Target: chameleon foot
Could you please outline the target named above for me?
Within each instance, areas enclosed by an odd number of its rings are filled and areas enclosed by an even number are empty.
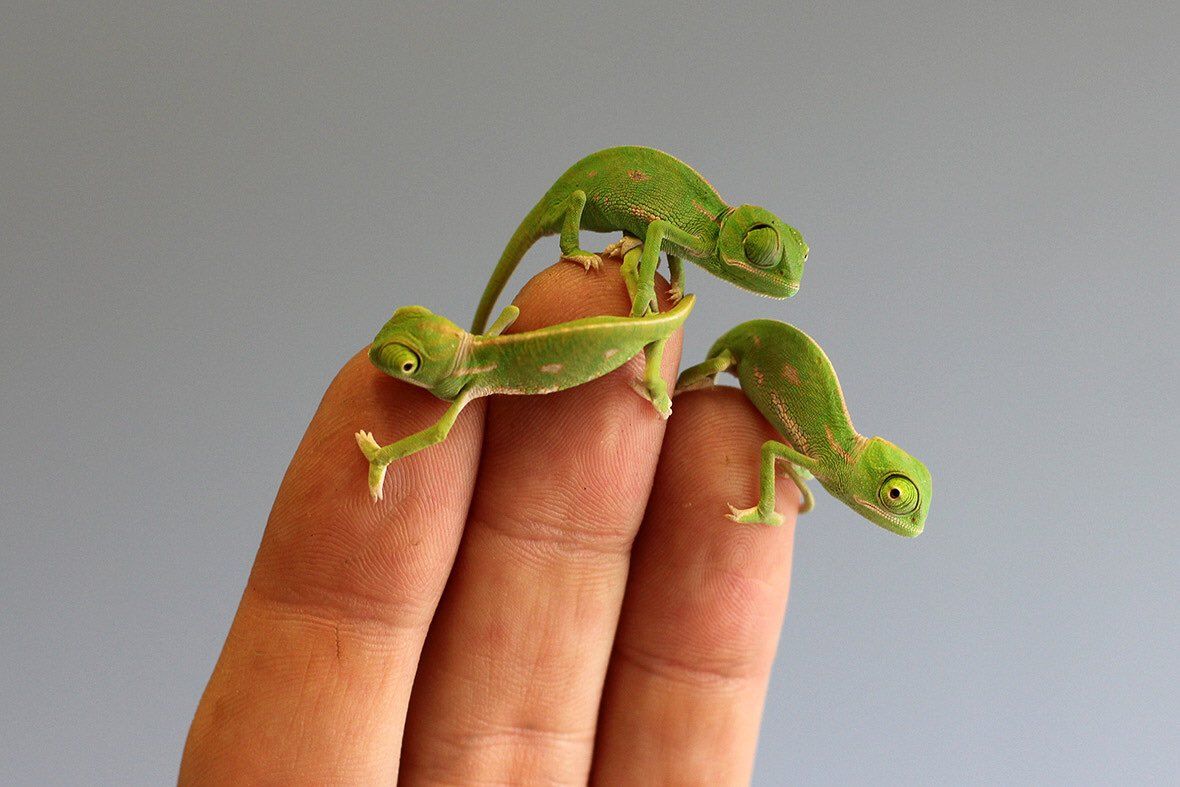
[[[669,418],[672,408],[672,403],[665,387],[661,386],[654,389],[643,378],[632,379],[632,388],[641,396],[651,402],[661,418],[665,420]]]
[[[659,313],[658,303],[653,289],[649,291],[648,288],[640,288],[637,292],[633,299],[632,309],[630,316],[634,318],[639,318],[651,314]]]
[[[592,269],[597,270],[601,267],[601,258],[599,255],[581,251],[561,256],[561,260],[570,262],[582,265],[587,272]]]
[[[669,287],[667,293],[669,299],[674,306],[682,300],[684,294],[682,289],[678,286],[673,285]]]
[[[756,524],[762,524],[776,527],[783,525],[784,519],[782,515],[772,510],[767,514],[761,513],[757,507],[745,509],[739,509],[729,504],[730,512],[727,518],[739,523]]]
[[[383,485],[388,465],[387,463],[383,464],[377,461],[377,457],[380,447],[371,433],[362,430],[355,433],[355,438],[362,452],[370,464],[368,479],[370,495],[374,501],[382,500],[383,496]]]
[[[642,241],[632,236],[624,235],[620,240],[605,247],[602,253],[603,256],[612,256],[623,257],[631,250],[642,245]]]

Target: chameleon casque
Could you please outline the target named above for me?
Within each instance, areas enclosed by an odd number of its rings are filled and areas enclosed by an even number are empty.
[[[783,437],[785,442],[769,440],[761,447],[760,500],[755,507],[743,510],[730,506],[730,518],[740,522],[780,525],[783,517],[775,511],[775,460],[785,461],[784,472],[797,484],[803,497],[800,513],[811,510],[815,501],[803,478],[814,476],[832,495],[869,520],[896,534],[912,537],[922,533],[931,498],[931,476],[925,465],[882,437],[865,438],[853,427],[836,374],[824,351],[815,341],[794,326],[774,320],[752,320],[732,328],[715,342],[705,361],[684,371],[677,382],[677,392],[711,384],[716,374],[728,370],[736,375],[746,396]]]
[[[356,439],[369,464],[369,487],[372,498],[379,501],[388,464],[444,440],[462,409],[473,399],[492,394],[543,394],[571,388],[600,377],[620,367],[650,344],[661,348],[673,332],[682,325],[694,304],[694,296],[686,295],[672,310],[639,318],[603,316],[580,319],[522,333],[501,335],[520,313],[516,306],[508,306],[487,332],[477,336],[421,306],[399,308],[376,336],[369,350],[370,361],[386,374],[429,390],[452,404],[436,424],[382,448],[368,431],[356,432]]]
[[[644,244],[637,266],[624,270],[632,299],[632,317],[656,311],[654,280],[661,250],[667,252],[674,301],[684,292],[683,258],[697,264],[719,277],[755,293],[784,299],[797,293],[809,250],[800,233],[763,208],[749,205],[730,207],[698,172],[672,156],[651,148],[623,145],[591,154],[568,169],[525,217],[507,244],[485,289],[474,318],[472,332],[482,332],[497,299],[522,257],[540,237],[560,233],[561,257],[589,268],[598,266],[600,257],[579,247],[579,230],[603,232],[620,231]]]

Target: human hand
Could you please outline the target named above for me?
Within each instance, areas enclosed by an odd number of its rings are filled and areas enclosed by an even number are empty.
[[[445,442],[390,465],[382,502],[372,503],[366,485],[367,464],[352,435],[368,428],[387,441],[433,424],[447,405],[425,391],[380,374],[360,352],[347,363],[330,386],[283,479],[234,623],[190,729],[180,773],[181,783],[392,783],[486,783],[723,784],[749,781],[765,691],[787,597],[797,492],[781,479],[778,499],[786,526],[738,525],[726,519],[727,504],[757,501],[759,447],[775,433],[736,388],[707,388],[677,396],[672,419],[663,422],[629,384],[642,373],[642,357],[600,380],[553,395],[480,398],[465,409]],[[608,258],[598,274],[561,262],[531,280],[516,300],[522,315],[509,333],[596,314],[627,314],[630,306],[616,260]],[[667,343],[664,374],[672,385],[680,353],[680,333]]]

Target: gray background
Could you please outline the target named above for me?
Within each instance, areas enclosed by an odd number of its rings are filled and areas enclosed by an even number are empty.
[[[552,179],[583,154],[614,144],[650,144],[694,164],[730,199],[768,206],[803,231],[813,250],[801,294],[786,303],[753,298],[690,268],[699,306],[690,323],[686,359],[698,359],[721,328],[754,315],[789,319],[819,338],[840,370],[858,428],[896,439],[934,469],[937,491],[925,535],[913,542],[876,530],[828,497],[799,526],[793,595],[762,729],[757,783],[1137,780],[1180,772],[1177,478],[1177,72],[1175,4],[824,4],[822,9],[722,2],[691,11],[634,3],[608,8],[279,5],[107,2],[104,7],[3,3],[0,23],[0,783],[160,783],[174,779],[184,734],[231,618],[280,476],[328,380],[398,304],[421,303],[466,322],[507,235]],[[557,256],[553,239],[537,245],[510,288]]]

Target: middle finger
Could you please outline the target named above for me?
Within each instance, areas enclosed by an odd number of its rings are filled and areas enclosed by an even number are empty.
[[[641,357],[601,380],[549,396],[499,397],[490,403],[477,487],[457,561],[429,634],[414,686],[403,748],[402,775],[411,781],[527,783],[585,781],[589,772],[599,702],[626,581],[631,543],[644,515],[666,422],[630,387],[641,371]],[[599,275],[564,262],[550,268],[528,284],[516,300],[522,313],[515,330],[525,330],[586,316],[628,313],[630,303],[616,261],[606,260]],[[663,375],[671,385],[681,349],[678,332],[667,345]]]

